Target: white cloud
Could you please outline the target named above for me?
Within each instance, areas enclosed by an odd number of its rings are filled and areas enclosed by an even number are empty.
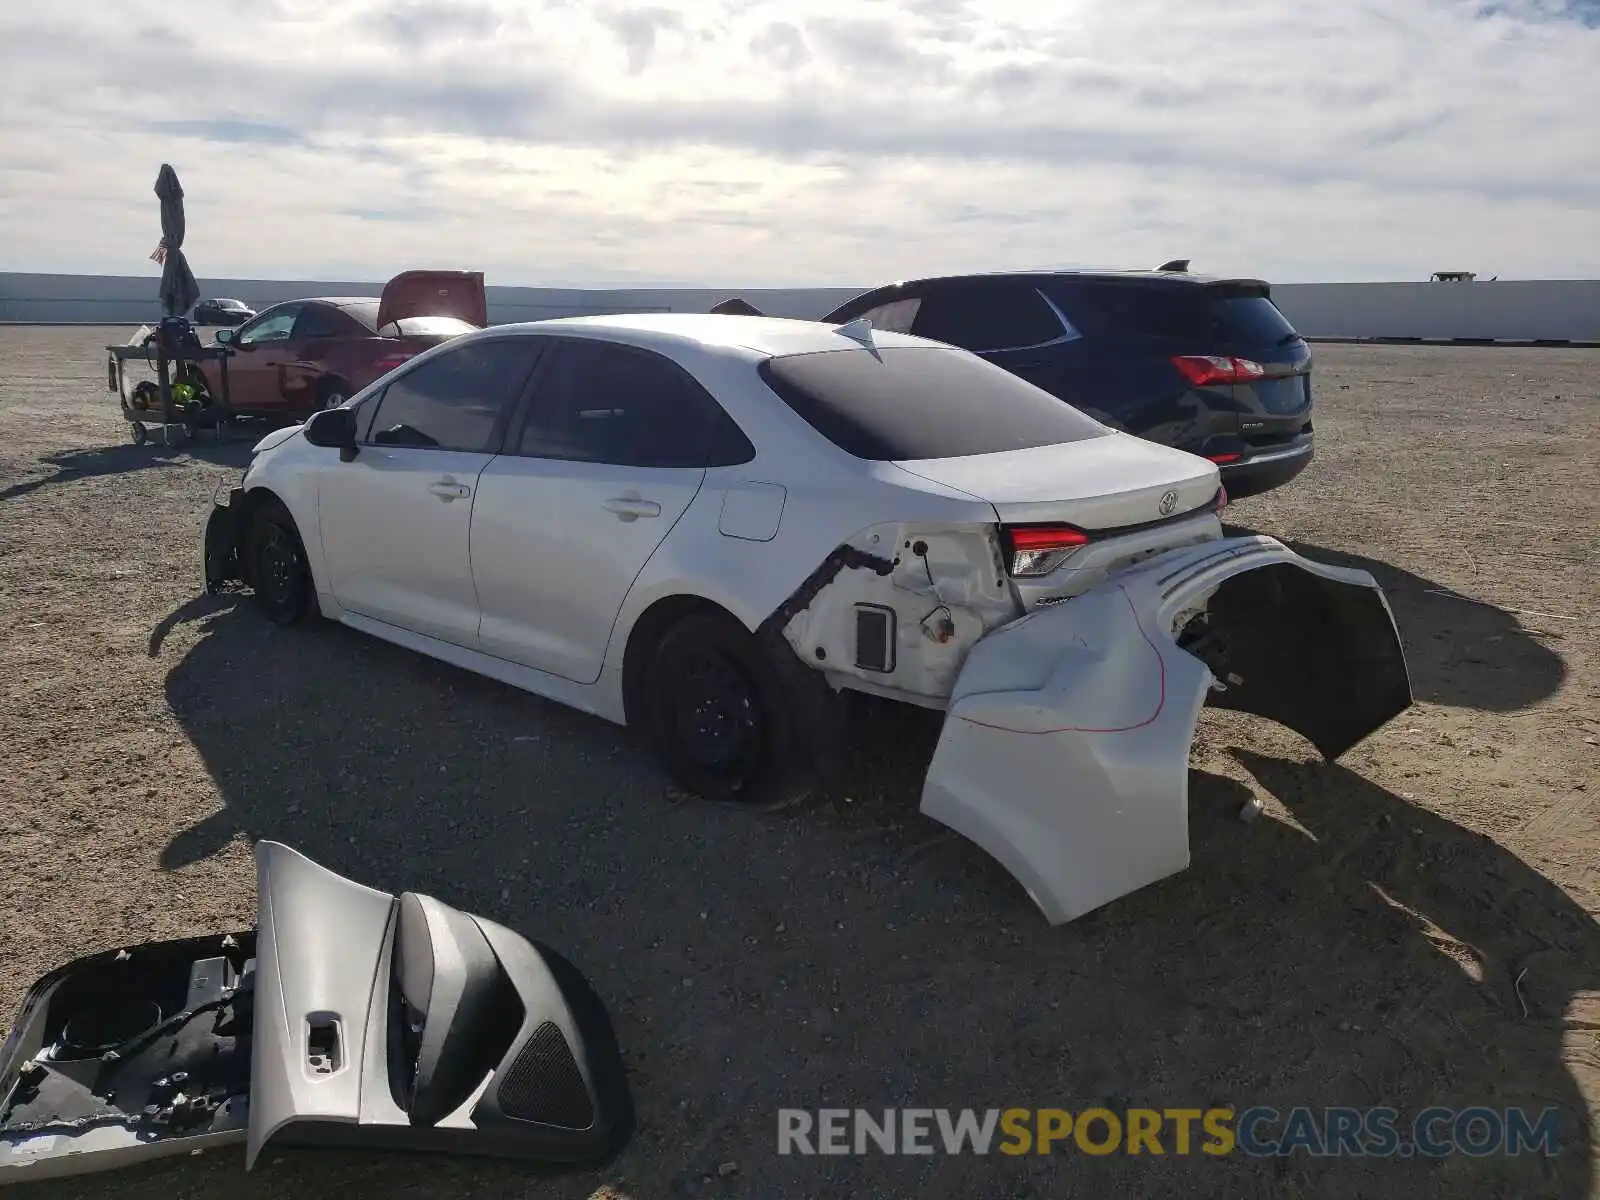
[[[188,192],[190,258],[198,274],[378,278],[413,264],[478,266],[502,283],[677,281],[717,285],[866,284],[924,273],[1062,264],[1143,265],[1187,255],[1201,268],[1282,279],[1415,278],[1453,267],[1506,276],[1600,275],[1600,1],[1393,0],[1309,8],[1282,0],[808,0],[804,4],[741,0],[482,0],[270,0],[189,15],[154,0],[83,0],[69,7],[11,5],[0,14],[0,264],[12,269],[139,273],[159,233],[152,184],[161,161],[176,166]]]

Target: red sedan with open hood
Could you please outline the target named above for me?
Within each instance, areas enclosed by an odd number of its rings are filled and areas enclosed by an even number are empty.
[[[267,307],[240,328],[218,330],[217,340],[236,349],[228,364],[230,405],[235,414],[303,420],[313,412],[337,405],[401,363],[435,345],[487,325],[485,279],[482,272],[414,270],[397,275],[385,285],[380,297],[317,297],[290,301]],[[220,396],[220,364],[206,361],[202,368],[208,391]]]

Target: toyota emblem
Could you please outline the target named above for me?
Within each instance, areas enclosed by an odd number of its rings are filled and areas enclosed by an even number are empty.
[[[1169,490],[1161,496],[1158,506],[1159,513],[1164,516],[1172,513],[1176,506],[1179,498],[1177,492]]]

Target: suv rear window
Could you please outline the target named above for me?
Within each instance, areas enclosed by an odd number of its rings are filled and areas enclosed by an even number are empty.
[[[889,461],[962,457],[1078,441],[1108,434],[1108,429],[1054,397],[1005,370],[959,350],[931,347],[895,347],[872,350],[841,350],[774,357],[761,364],[760,374],[775,393],[820,434],[845,451],[864,460]]]
[[[1190,343],[1259,347],[1280,345],[1296,334],[1291,324],[1269,298],[1251,290],[1181,284],[1166,286],[1077,281],[1056,298],[1071,315],[1085,324],[1103,324],[1127,333]]]

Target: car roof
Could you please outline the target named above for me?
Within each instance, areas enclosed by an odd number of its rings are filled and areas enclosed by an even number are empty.
[[[861,348],[863,343],[840,332],[837,325],[796,319],[703,313],[649,313],[584,316],[493,326],[484,332],[515,332],[548,335],[562,333],[606,338],[642,347],[663,350],[691,348],[730,351],[759,358]],[[923,338],[873,329],[870,342],[876,347],[936,345]]]
[[[1201,285],[1222,281],[1223,277],[1175,271],[1146,270],[1076,269],[1044,269],[983,272],[904,279],[880,287],[903,287],[972,281],[995,280],[1097,279],[1120,281]]]

